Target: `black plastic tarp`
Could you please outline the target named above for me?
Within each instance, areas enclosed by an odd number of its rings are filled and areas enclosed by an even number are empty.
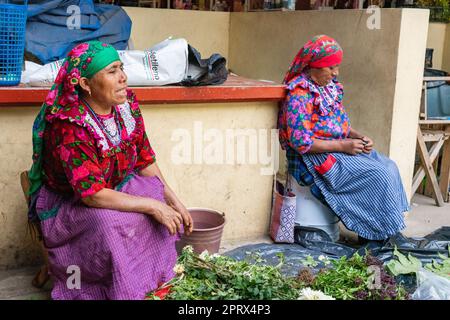
[[[259,253],[260,257],[270,265],[277,265],[280,261],[277,255],[281,253],[285,258],[285,262],[280,271],[286,276],[293,277],[298,275],[299,270],[305,267],[303,263],[310,254],[319,265],[313,267],[309,266],[313,272],[317,272],[321,269],[326,267],[318,258],[322,255],[332,259],[337,259],[343,256],[350,257],[357,252],[361,255],[365,255],[367,249],[371,254],[384,262],[390,261],[393,257],[394,248],[406,255],[409,253],[420,260],[424,266],[434,260],[439,262],[443,260],[437,255],[440,253],[447,257],[449,253],[448,248],[450,245],[450,227],[445,226],[422,238],[409,238],[399,234],[384,241],[369,241],[366,245],[355,248],[339,242],[335,243],[331,241],[327,234],[320,230],[309,228],[304,228],[296,227],[295,232],[295,244],[271,244],[263,243],[243,246],[224,253],[224,255],[234,258],[238,260],[249,259],[251,253]],[[398,281],[402,282],[409,291],[413,291],[415,287],[415,276],[402,276],[397,278]]]

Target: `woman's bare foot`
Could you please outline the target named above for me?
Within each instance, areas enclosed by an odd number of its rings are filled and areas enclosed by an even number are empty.
[[[32,281],[32,285],[37,288],[42,288],[47,282],[49,279],[48,268],[49,267],[45,264],[41,266],[41,267],[35,276]]]

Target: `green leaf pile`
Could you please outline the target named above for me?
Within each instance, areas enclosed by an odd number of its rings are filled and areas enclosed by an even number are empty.
[[[406,274],[417,273],[422,267],[421,261],[410,254],[406,256],[399,252],[395,246],[394,251],[394,255],[397,259],[393,259],[387,263],[386,268],[395,276]],[[449,253],[447,257],[444,255],[439,253],[439,257],[443,262],[439,262],[433,259],[432,263],[428,263],[424,268],[436,274],[444,277],[450,280],[450,245],[448,248]]]
[[[402,300],[409,299],[409,295],[403,287],[395,282],[395,279],[386,272],[381,261],[367,253],[364,257],[356,253],[351,258],[341,257],[340,259],[332,261],[333,268],[323,269],[317,275],[312,283],[312,288],[323,291],[324,293],[337,299],[348,300]],[[374,273],[376,269],[379,273]]]
[[[168,300],[272,300],[281,299],[286,300],[297,299],[299,295],[299,288],[294,278],[286,278],[280,273],[280,269],[284,262],[283,256],[279,256],[280,260],[279,264],[275,266],[261,265],[264,261],[259,255],[255,254],[251,257],[255,264],[248,261],[237,261],[228,257],[216,255],[197,255],[192,252],[192,248],[185,246],[178,260],[178,266],[182,266],[184,272],[170,281],[167,285],[172,285],[170,293],[164,298]]]
[[[410,254],[409,253],[407,257],[398,251],[396,246],[393,253],[395,255],[393,256],[398,258],[398,260],[392,259],[386,264],[386,268],[395,276],[402,274],[407,274],[416,273],[422,266],[421,261]]]

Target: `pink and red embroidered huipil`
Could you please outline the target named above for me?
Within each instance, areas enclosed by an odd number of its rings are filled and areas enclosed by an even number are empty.
[[[85,106],[63,110],[55,114],[47,113],[46,118],[49,122],[44,134],[43,168],[44,174],[43,180],[46,185],[57,193],[68,196],[75,195],[79,197],[87,197],[104,188],[114,188],[129,174],[142,169],[155,162],[155,154],[146,135],[143,119],[133,92],[128,91],[128,101],[124,104],[113,107],[111,115],[107,116],[94,116]],[[107,132],[102,128],[112,117],[116,118],[121,129],[120,141],[109,138]],[[98,123],[98,119],[104,124]]]

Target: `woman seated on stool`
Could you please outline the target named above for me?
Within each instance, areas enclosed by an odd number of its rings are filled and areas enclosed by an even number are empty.
[[[127,87],[127,78],[117,52],[112,46],[96,41],[79,44],[67,56],[33,126],[33,166],[30,172],[31,192],[30,218],[39,219],[45,247],[48,253],[49,271],[54,283],[52,299],[143,299],[146,293],[172,278],[177,256],[175,243],[182,229],[188,234],[192,231],[193,225],[190,214],[165,181],[155,161],[155,156],[145,132],[144,123],[135,95]],[[78,269],[81,282],[77,286],[73,276],[73,269]],[[69,288],[67,283],[73,283],[76,288]]]
[[[287,155],[288,163],[288,171],[300,185],[309,184],[314,195],[328,205],[348,229],[357,233],[360,237],[372,240],[383,240],[397,233],[405,227],[403,213],[410,210],[396,163],[373,150],[373,140],[359,133],[350,126],[349,118],[342,104],[343,94],[343,87],[336,79],[344,52],[335,40],[325,35],[319,35],[308,41],[295,57],[284,79],[288,92],[285,100],[280,107],[278,124],[280,142]]]

